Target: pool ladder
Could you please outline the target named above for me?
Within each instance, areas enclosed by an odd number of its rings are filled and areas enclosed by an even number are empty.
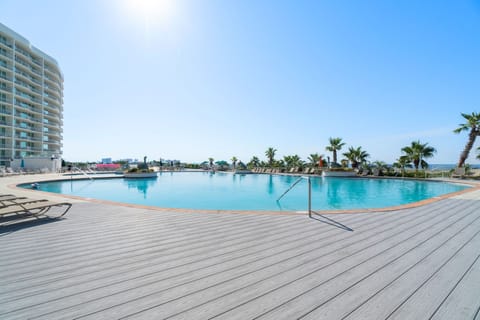
[[[277,199],[277,202],[285,195],[291,190],[301,181],[304,179],[306,179],[308,183],[308,213],[310,218],[312,217],[311,202],[311,177],[309,177],[301,176]]]

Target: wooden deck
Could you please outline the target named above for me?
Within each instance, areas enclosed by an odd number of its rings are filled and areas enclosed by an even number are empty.
[[[304,216],[288,216],[162,212],[92,203],[75,203],[65,220],[47,221],[0,228],[0,319],[131,319],[430,319],[480,319],[480,195],[445,199],[423,207],[391,212],[315,216],[315,220]]]

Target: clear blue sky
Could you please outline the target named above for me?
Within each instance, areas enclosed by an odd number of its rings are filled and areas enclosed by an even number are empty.
[[[105,157],[120,158],[178,159],[188,162],[201,162],[212,156],[216,160],[230,160],[233,155],[246,163],[254,155],[264,160],[267,147],[277,148],[277,158],[297,154],[305,161],[310,153],[330,154],[324,150],[329,137],[341,137],[350,146],[362,146],[371,156],[370,160],[395,161],[401,154],[400,149],[416,139],[435,147],[438,152],[429,163],[455,163],[466,142],[467,134],[454,135],[451,131],[464,121],[460,113],[480,112],[480,0],[380,0],[376,1],[268,0],[42,0],[0,0],[0,22],[25,37],[35,46],[57,59],[64,74],[64,159],[71,161],[96,161]],[[466,163],[480,163],[472,153]]]

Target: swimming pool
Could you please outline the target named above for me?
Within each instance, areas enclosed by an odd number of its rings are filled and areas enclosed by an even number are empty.
[[[214,210],[248,210],[305,211],[308,206],[308,182],[304,178],[279,201],[276,200],[300,177],[293,176],[254,174],[241,175],[228,173],[190,172],[164,172],[159,174],[158,178],[150,179],[106,179],[41,182],[38,189],[44,191],[90,198],[142,205],[170,208]],[[330,177],[311,177],[312,193],[312,210],[335,210],[379,208],[406,204],[465,189],[469,186],[440,182],[388,179],[341,178]],[[30,184],[23,187],[29,188]]]

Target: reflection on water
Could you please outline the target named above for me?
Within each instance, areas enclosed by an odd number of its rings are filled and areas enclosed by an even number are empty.
[[[268,178],[267,189],[267,193],[270,194],[274,194],[275,190],[275,188],[273,180],[273,175],[269,175]]]
[[[143,194],[144,199],[148,198],[147,197],[147,192],[149,188],[154,186],[157,182],[157,178],[155,177],[156,178],[152,178],[132,179],[124,179],[124,184],[126,184],[128,189],[136,189],[140,192],[139,193]]]

